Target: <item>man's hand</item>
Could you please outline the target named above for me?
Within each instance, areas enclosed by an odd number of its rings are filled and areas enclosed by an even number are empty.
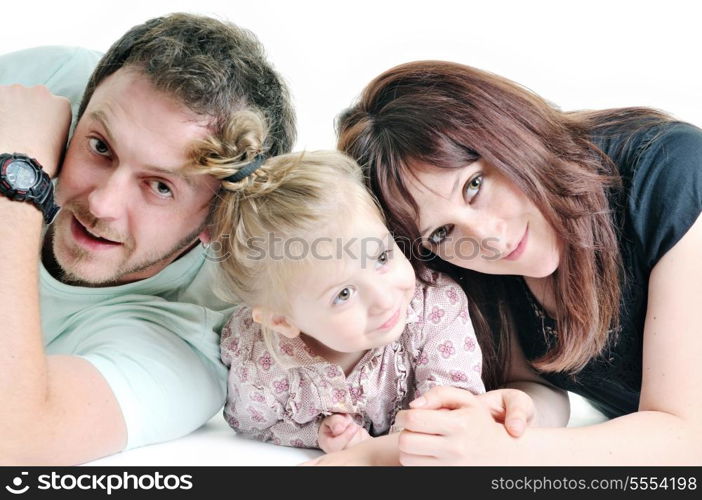
[[[51,94],[47,88],[42,86],[26,87],[17,84],[8,86],[0,86],[0,153],[24,153],[38,160],[48,174],[53,177],[57,173],[58,165],[65,148],[71,120],[71,110],[69,101],[65,98]]]
[[[327,417],[323,420],[319,428],[318,443],[320,448],[326,453],[332,453],[338,451],[343,450],[368,439],[372,439],[366,430],[354,422],[352,418],[349,414],[335,414]]]

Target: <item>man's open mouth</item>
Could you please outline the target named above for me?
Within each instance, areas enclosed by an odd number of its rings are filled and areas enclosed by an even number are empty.
[[[122,243],[102,237],[101,235],[97,234],[89,229],[74,216],[72,219],[71,229],[74,237],[81,243],[87,244],[92,247],[111,247],[121,245]]]

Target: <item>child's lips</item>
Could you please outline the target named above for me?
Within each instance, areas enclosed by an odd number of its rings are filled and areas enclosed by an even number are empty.
[[[384,323],[379,327],[379,330],[386,330],[392,328],[396,324],[399,319],[400,313],[400,309],[398,308],[392,316]]]

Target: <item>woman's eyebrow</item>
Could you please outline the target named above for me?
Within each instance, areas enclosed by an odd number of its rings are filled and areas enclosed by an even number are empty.
[[[426,233],[432,229],[432,226],[428,226],[421,230],[420,231],[420,236],[423,238],[425,238],[425,233]]]
[[[452,199],[455,195],[457,189],[463,184],[462,181],[463,177],[460,169],[456,169],[457,171],[456,177],[451,189],[449,196],[445,199]],[[420,230],[420,236],[424,237],[425,233],[431,229],[433,225],[430,225]],[[438,195],[435,190],[433,192]]]

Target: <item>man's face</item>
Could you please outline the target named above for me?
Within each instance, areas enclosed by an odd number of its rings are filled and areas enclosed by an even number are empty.
[[[207,136],[209,131],[204,120],[167,95],[155,89],[146,77],[133,69],[123,68],[107,78],[97,87],[73,135],[60,173],[56,197],[62,210],[53,225],[53,252],[68,281],[92,286],[125,283],[153,276],[205,235],[204,226],[210,202],[218,186],[218,181],[209,175],[185,176],[181,170],[187,163],[187,152],[193,141]]]

